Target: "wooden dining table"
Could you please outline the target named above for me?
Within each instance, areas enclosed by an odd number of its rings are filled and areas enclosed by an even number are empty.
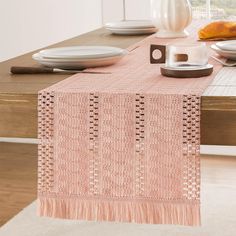
[[[39,66],[33,61],[32,56],[34,51],[26,54],[0,63],[0,137],[25,138],[37,138],[37,101],[38,91],[50,86],[64,79],[68,78],[69,74],[61,74],[57,73],[53,74],[14,75],[10,73],[11,66]],[[230,76],[224,76],[220,79],[214,80],[202,96],[201,109],[201,144],[206,145],[236,145],[236,69],[234,68]],[[126,48],[148,36],[144,35],[134,36],[127,36],[111,35],[104,27],[68,40],[52,45],[47,48],[81,45],[106,45]],[[235,79],[235,81],[232,85],[232,79]]]

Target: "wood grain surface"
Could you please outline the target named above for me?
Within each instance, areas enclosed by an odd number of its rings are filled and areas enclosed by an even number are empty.
[[[0,64],[0,137],[15,137],[32,138],[37,137],[37,94],[39,90],[43,89],[68,77],[68,75],[49,74],[29,75],[12,75],[9,73],[11,66],[38,66],[32,59],[33,52],[1,63]],[[229,73],[224,73],[213,82],[202,98],[202,113],[201,130],[202,144],[215,145],[236,145],[236,122],[235,117],[236,113],[235,109],[236,99],[236,84],[231,77],[235,76],[236,82],[236,67]],[[85,45],[107,45],[125,48],[145,38],[145,35],[135,36],[126,36],[112,35],[106,30],[102,28],[51,46],[50,47]],[[223,130],[224,135],[221,134]]]

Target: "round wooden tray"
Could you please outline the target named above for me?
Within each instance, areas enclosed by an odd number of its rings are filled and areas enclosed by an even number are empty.
[[[207,66],[199,68],[200,69],[182,69],[167,67],[165,66],[161,67],[161,74],[164,76],[178,78],[198,78],[208,76],[212,74],[213,70],[213,65],[208,64]]]

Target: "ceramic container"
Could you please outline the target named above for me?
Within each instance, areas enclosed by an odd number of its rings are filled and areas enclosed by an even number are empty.
[[[152,19],[154,24],[159,30],[156,35],[157,37],[164,38],[172,38],[187,37],[188,35],[187,31],[185,30],[187,26],[191,23],[192,19],[192,14],[191,5],[189,0],[151,0],[151,13]]]

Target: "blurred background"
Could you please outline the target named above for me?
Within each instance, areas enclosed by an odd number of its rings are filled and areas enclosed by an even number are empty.
[[[21,54],[44,47],[51,44],[73,37],[100,27],[105,23],[109,21],[120,20],[123,18],[123,0],[35,0],[0,0],[0,27],[1,31],[0,42],[0,62]],[[236,16],[236,0],[191,0],[193,7],[193,12],[194,18],[200,19],[204,18],[221,19]],[[150,0],[125,0],[125,6],[127,19],[148,19],[150,16]]]

